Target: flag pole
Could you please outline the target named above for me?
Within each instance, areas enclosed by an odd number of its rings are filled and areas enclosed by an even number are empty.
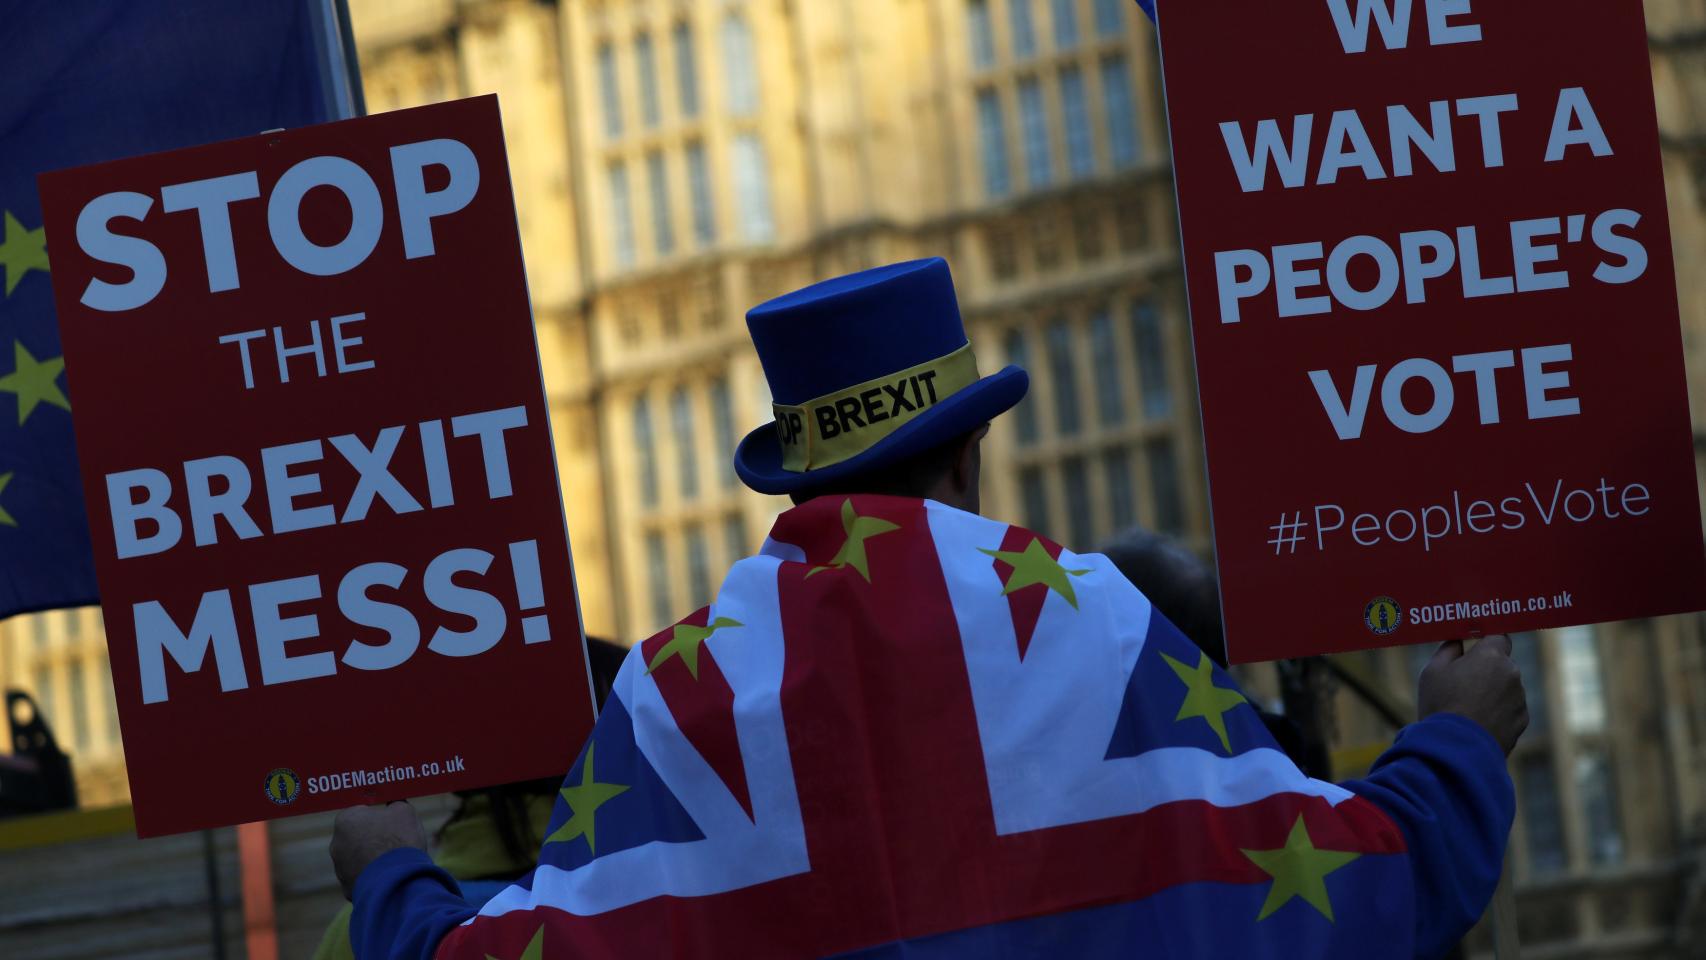
[[[1491,908],[1494,960],[1519,960],[1521,952],[1519,938],[1517,913],[1508,854],[1495,892]]]
[[[343,60],[345,79],[348,86],[352,117],[366,116],[365,98],[356,44],[347,0],[333,0]]]
[[[347,0],[308,0],[309,14],[313,21],[312,35],[323,84],[323,105],[328,119],[348,119],[366,114]]]
[[[219,871],[213,830],[202,830],[201,837],[211,928],[212,957],[216,960],[227,960],[223,918],[223,899],[220,888]]]

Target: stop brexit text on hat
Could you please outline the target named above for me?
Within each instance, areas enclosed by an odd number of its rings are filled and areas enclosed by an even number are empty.
[[[42,175],[40,184],[114,679],[139,833],[153,835],[563,773],[591,724],[592,700],[496,98],[485,97]]]
[[[1238,662],[1677,612],[1706,607],[1706,567],[1659,142],[1642,5],[1566,0],[1232,0],[1162,3],[1158,11],[1229,653]]]

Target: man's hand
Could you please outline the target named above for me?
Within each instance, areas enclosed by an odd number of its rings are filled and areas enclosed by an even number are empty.
[[[376,859],[391,850],[410,847],[426,850],[427,835],[411,805],[404,801],[397,801],[389,804],[349,808],[342,811],[337,817],[329,850],[337,877],[347,899],[353,899],[353,889],[360,874]]]
[[[1530,721],[1521,673],[1511,656],[1511,639],[1504,635],[1494,635],[1481,640],[1466,653],[1462,640],[1446,641],[1420,674],[1418,696],[1419,715],[1424,718],[1437,713],[1455,713],[1474,721],[1490,733],[1508,756]]]

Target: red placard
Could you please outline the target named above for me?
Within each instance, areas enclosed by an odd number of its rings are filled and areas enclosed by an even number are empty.
[[[485,97],[46,174],[39,179],[113,674],[139,834],[147,836],[562,774],[592,724],[592,699],[496,97]]]
[[[1230,656],[1247,661],[1701,609],[1706,603],[1706,569],[1656,117],[1641,4],[1561,0],[1176,0],[1159,4],[1165,77]]]

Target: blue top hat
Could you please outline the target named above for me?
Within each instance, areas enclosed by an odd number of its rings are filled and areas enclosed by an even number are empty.
[[[751,488],[765,494],[799,493],[834,485],[853,475],[905,460],[972,430],[1020,402],[1028,388],[1028,375],[1016,365],[980,378],[962,322],[948,265],[941,257],[881,267],[818,283],[754,307],[747,315],[749,329],[775,402],[775,422],[752,431],[738,446],[734,462],[738,476]]]

